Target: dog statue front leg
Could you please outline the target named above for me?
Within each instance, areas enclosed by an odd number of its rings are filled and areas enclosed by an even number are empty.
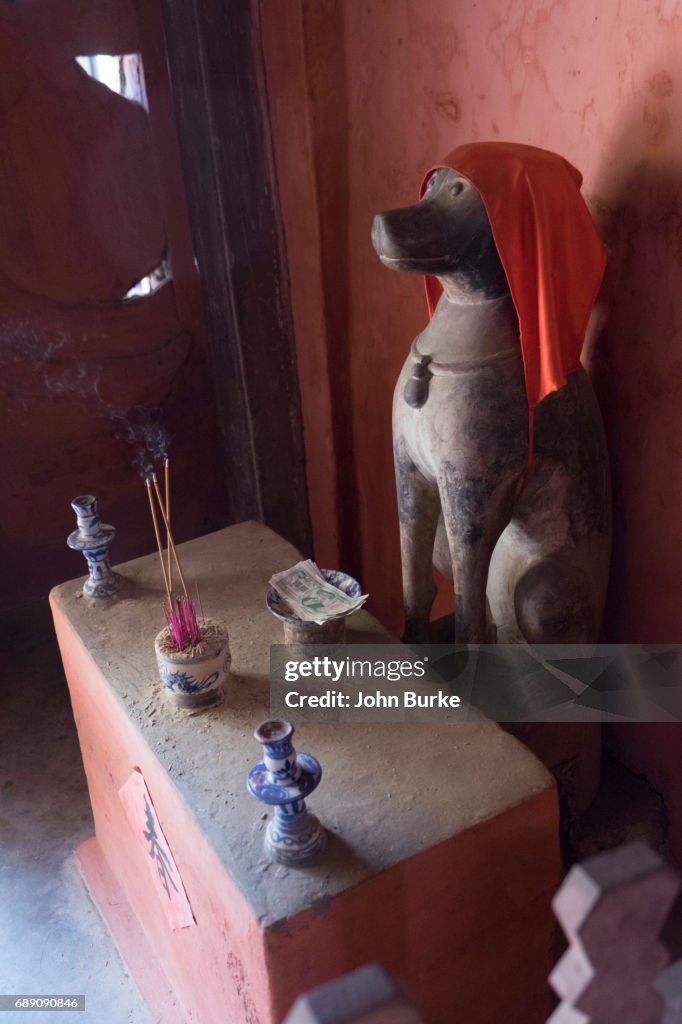
[[[440,508],[438,489],[435,481],[430,481],[418,470],[401,445],[397,445],[395,451],[395,464],[399,518],[405,627],[403,638],[404,642],[419,643],[428,641],[430,612],[436,592],[432,571],[432,555]]]
[[[517,486],[516,478],[505,481],[492,481],[484,477],[469,476],[447,462],[442,468],[439,484],[440,498],[450,550],[455,591],[455,643],[493,643],[493,636],[488,620],[486,594],[489,567],[493,551],[498,539],[510,520]]]

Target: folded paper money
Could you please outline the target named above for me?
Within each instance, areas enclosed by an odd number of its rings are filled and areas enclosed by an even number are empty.
[[[278,594],[289,606],[293,614],[303,621],[323,624],[331,619],[346,615],[360,608],[370,595],[364,594],[352,597],[327,581],[315,563],[308,559],[300,562],[289,569],[275,574],[270,579],[270,584]]]

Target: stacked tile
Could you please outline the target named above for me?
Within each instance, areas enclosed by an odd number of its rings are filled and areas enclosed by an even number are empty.
[[[633,842],[617,849],[600,854],[572,868],[553,901],[554,910],[570,943],[569,948],[552,973],[550,983],[562,1001],[547,1024],[664,1024],[681,1021],[680,1014],[667,1016],[666,1004],[679,1007],[681,974],[677,965],[664,971],[670,956],[659,940],[659,934],[679,890],[679,879],[661,858],[642,842]]]

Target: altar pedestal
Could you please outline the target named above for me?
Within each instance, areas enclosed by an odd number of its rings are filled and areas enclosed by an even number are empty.
[[[185,576],[198,583],[206,614],[225,620],[231,633],[233,681],[221,706],[192,717],[166,706],[157,675],[152,641],[161,624],[162,586],[156,555],[115,567],[127,583],[115,601],[93,602],[81,596],[82,579],[60,585],[51,594],[53,614],[76,719],[97,834],[76,852],[85,880],[152,1012],[166,1024],[280,1024],[299,993],[372,961],[406,984],[430,1024],[494,1024],[516,1020],[540,1024],[546,1017],[554,924],[549,902],[559,880],[558,814],[552,777],[521,744],[494,725],[302,724],[296,734],[297,747],[319,756],[325,775],[309,806],[327,829],[328,847],[318,866],[303,870],[285,869],[267,861],[263,853],[264,811],[246,792],[245,775],[259,755],[252,729],[266,716],[269,645],[281,641],[281,627],[263,605],[269,575],[296,562],[296,549],[261,525],[247,522],[181,545]],[[196,924],[171,931],[142,846],[125,813],[118,793],[136,767],[141,770],[187,895]],[[348,642],[393,642],[371,616],[362,610],[350,619]]]

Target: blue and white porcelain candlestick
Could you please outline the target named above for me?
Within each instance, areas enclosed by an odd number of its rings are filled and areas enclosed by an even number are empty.
[[[254,736],[264,749],[263,761],[250,770],[247,780],[247,786],[251,794],[262,802],[274,808],[274,815],[266,829],[265,850],[271,859],[291,867],[302,867],[312,862],[324,847],[325,832],[317,819],[306,810],[305,799],[318,787],[321,777],[320,763],[309,754],[296,752],[291,741],[295,728],[287,720],[271,720],[263,722],[255,729]]]
[[[91,495],[81,495],[70,503],[76,514],[78,528],[69,535],[67,542],[69,547],[82,553],[87,560],[89,575],[83,587],[83,591],[86,596],[94,598],[110,598],[117,592],[122,582],[121,578],[113,572],[108,555],[108,549],[115,537],[116,531],[113,526],[101,523],[97,511],[97,499]]]

